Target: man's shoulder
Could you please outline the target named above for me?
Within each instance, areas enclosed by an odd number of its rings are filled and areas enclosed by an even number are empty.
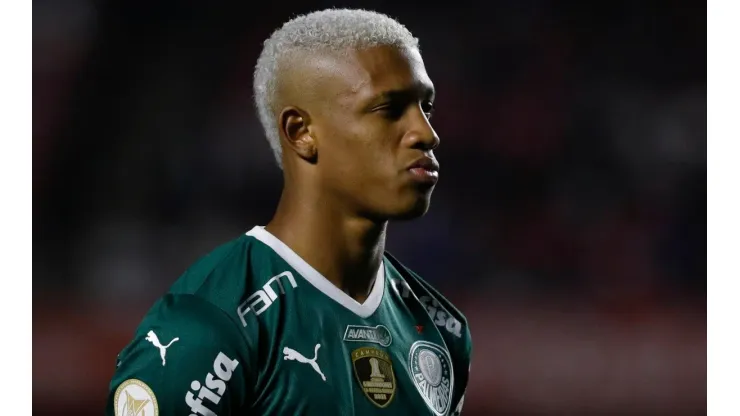
[[[244,296],[253,293],[265,284],[269,278],[270,265],[275,262],[275,253],[252,236],[246,233],[218,246],[208,253],[201,257],[188,267],[171,286],[168,291],[167,295],[191,295],[228,312],[235,310]]]
[[[204,333],[213,330],[223,330],[236,324],[235,320],[230,318],[224,310],[209,300],[195,294],[181,293],[167,293],[160,297],[151,307],[142,319],[137,332],[146,332],[147,328],[164,326],[178,330],[187,330],[191,332]]]
[[[446,335],[451,335],[450,340],[464,344],[470,344],[471,340],[468,322],[463,312],[455,306],[452,302],[418,274],[404,265],[396,258],[386,251],[385,256],[392,267],[391,272],[396,275],[396,279],[391,278],[391,284],[395,284],[400,295],[405,298],[414,297],[423,305],[436,325],[440,328],[440,332]]]
[[[243,320],[239,313],[241,305],[269,281],[270,270],[268,265],[274,262],[273,253],[256,239],[246,234],[242,235],[218,246],[191,264],[170,287],[168,291],[159,297],[152,305],[143,317],[136,331],[136,337],[144,337],[151,328],[160,328],[171,336],[184,331],[194,334],[202,334],[209,338],[214,338],[208,333],[215,331],[224,336],[228,335],[229,341],[240,342],[243,337],[244,325],[239,321]]]
[[[220,245],[193,263],[172,285],[168,291],[157,299],[143,317],[136,329],[131,342],[124,348],[119,356],[121,362],[128,362],[128,369],[140,365],[139,351],[147,351],[176,339],[176,348],[172,350],[173,357],[181,354],[182,362],[195,359],[200,355],[209,356],[222,351],[243,361],[249,361],[251,352],[255,349],[258,342],[258,331],[247,331],[239,321],[238,307],[260,283],[260,273],[253,271],[263,263],[270,263],[262,258],[270,253],[257,245],[254,239],[246,235],[242,235],[237,238]],[[149,354],[145,354],[143,358],[150,359]]]

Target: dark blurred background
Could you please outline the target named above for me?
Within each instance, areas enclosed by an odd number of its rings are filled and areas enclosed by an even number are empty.
[[[433,123],[443,142],[438,152],[443,171],[429,214],[421,220],[391,226],[388,249],[444,292],[468,317],[474,340],[474,358],[464,414],[704,414],[706,391],[706,4],[701,2],[560,2],[537,0],[486,2],[403,2],[281,1],[277,3],[101,2],[86,0],[33,0],[33,405],[35,414],[101,415],[115,358],[152,302],[199,256],[270,218],[280,193],[281,178],[251,105],[251,74],[264,38],[293,15],[333,6],[366,7],[395,16],[421,39],[422,54],[439,94]]]

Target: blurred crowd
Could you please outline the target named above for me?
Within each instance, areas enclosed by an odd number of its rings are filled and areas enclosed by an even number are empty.
[[[438,94],[433,124],[440,137],[441,176],[427,217],[390,226],[388,250],[446,293],[470,317],[475,343],[499,346],[514,339],[531,346],[553,340],[542,335],[549,330],[565,334],[590,325],[579,320],[601,311],[628,322],[658,310],[663,323],[652,334],[671,332],[659,340],[653,356],[695,364],[682,388],[629,411],[657,409],[677,397],[690,400],[687,410],[702,409],[704,397],[702,373],[706,276],[706,4],[698,2],[635,2],[565,4],[542,0],[449,3],[288,1],[270,5],[191,6],[154,3],[140,7],[124,2],[94,3],[88,0],[34,1],[33,32],[34,403],[56,399],[47,375],[36,372],[37,352],[52,349],[38,340],[62,326],[80,327],[94,311],[109,310],[121,319],[114,324],[124,342],[145,310],[189,264],[215,246],[269,220],[280,193],[281,178],[251,104],[251,74],[263,40],[283,21],[298,13],[339,5],[370,8],[394,15],[420,38],[423,57]],[[498,382],[501,391],[518,384],[489,375],[471,409],[520,411],[575,408],[542,399],[539,407],[528,407],[513,396],[499,397],[507,405],[485,405],[485,393]],[[540,318],[522,319],[538,309],[549,324],[535,325],[524,339],[514,336],[526,332],[506,316],[528,325]],[[119,342],[110,342],[108,362],[102,360],[99,380],[110,374]],[[600,337],[591,332],[583,337],[614,349],[609,333]],[[496,355],[481,354],[474,359],[496,362]],[[604,380],[607,374],[593,374],[580,380]],[[526,376],[496,367],[502,374]],[[101,397],[85,397],[91,403],[100,403]],[[556,317],[543,304],[561,311]],[[549,354],[545,345],[535,354]]]

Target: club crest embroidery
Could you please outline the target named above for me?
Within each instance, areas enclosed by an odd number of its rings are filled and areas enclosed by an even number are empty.
[[[454,382],[454,376],[449,355],[446,350],[435,344],[425,341],[417,341],[412,345],[409,355],[409,372],[417,389],[431,410],[438,416],[446,415],[450,407]]]
[[[372,347],[362,347],[355,350],[351,353],[352,362],[355,374],[361,388],[367,397],[372,403],[381,408],[388,406],[394,396],[396,389],[396,382],[390,357],[387,353],[379,349]]]

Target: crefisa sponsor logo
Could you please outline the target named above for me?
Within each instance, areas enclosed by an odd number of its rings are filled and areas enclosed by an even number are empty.
[[[196,380],[192,381],[190,387],[193,391],[188,391],[185,397],[185,402],[189,406],[192,413],[205,416],[216,416],[216,413],[207,407],[204,401],[208,401],[214,405],[218,405],[226,390],[228,381],[232,378],[233,372],[239,364],[238,360],[233,360],[220,351],[213,364],[213,373],[209,372],[206,376],[203,382]]]

